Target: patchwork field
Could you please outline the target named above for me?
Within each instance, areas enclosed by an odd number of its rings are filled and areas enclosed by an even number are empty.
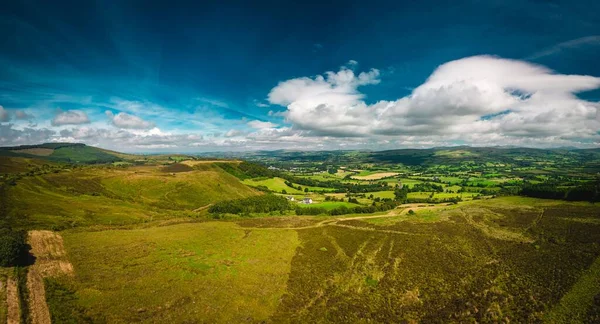
[[[0,225],[8,231],[26,230],[29,251],[16,267],[0,268],[0,323],[198,323],[418,323],[596,323],[600,322],[600,208],[594,200],[599,189],[593,163],[586,172],[575,168],[569,178],[561,173],[561,159],[551,167],[543,163],[544,177],[528,172],[537,170],[527,157],[516,168],[511,163],[473,162],[471,154],[442,152],[440,159],[470,159],[461,164],[376,164],[377,155],[360,160],[361,153],[332,156],[331,162],[315,162],[316,156],[306,153],[310,160],[302,163],[300,152],[292,159],[283,159],[272,167],[239,160],[201,159],[184,155],[130,156],[80,145],[60,146],[49,144],[41,148],[53,150],[46,160],[12,155],[0,158]],[[286,197],[313,198],[313,205],[287,201]],[[108,162],[91,165],[64,162],[79,159]],[[408,163],[427,159],[412,151]],[[351,174],[381,179],[361,180],[344,178]],[[356,172],[340,171],[340,161]],[[551,199],[525,198],[528,193]],[[292,187],[283,179],[292,179]]]

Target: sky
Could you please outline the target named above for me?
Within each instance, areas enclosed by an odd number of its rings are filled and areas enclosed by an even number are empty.
[[[4,3],[0,9],[0,147],[48,142],[75,142],[128,152],[184,152],[278,150],[374,150],[451,146],[600,147],[600,27],[600,1],[333,1],[329,3],[301,1],[162,1],[15,1]]]

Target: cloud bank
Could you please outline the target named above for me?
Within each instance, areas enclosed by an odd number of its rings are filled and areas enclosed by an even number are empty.
[[[436,142],[451,140],[472,143],[518,144],[524,142],[522,138],[532,138],[538,142],[557,143],[572,140],[598,143],[600,126],[599,103],[579,99],[575,93],[600,88],[600,78],[591,76],[558,74],[544,67],[526,62],[487,56],[475,56],[445,63],[437,68],[423,84],[413,90],[410,95],[393,101],[381,101],[368,105],[358,88],[379,83],[379,73],[376,69],[358,74],[344,66],[338,73],[328,72],[323,76],[296,78],[279,83],[268,95],[269,102],[287,107],[283,114],[294,129],[310,131],[314,136],[385,138],[392,140],[421,140],[426,139]]]
[[[52,126],[73,125],[77,125],[90,123],[88,116],[84,111],[78,110],[69,110],[65,111],[59,111],[51,122]]]
[[[192,104],[184,110],[171,109],[152,102],[115,99],[99,104],[90,100],[80,103],[86,110],[60,110],[44,118],[43,111],[5,109],[0,105],[0,146],[47,142],[79,142],[124,151],[177,151],[182,152],[281,149],[315,150],[322,149],[383,149],[461,145],[467,144],[476,146],[509,145],[536,147],[576,146],[581,147],[600,147],[600,103],[579,98],[579,93],[600,88],[600,78],[594,76],[561,74],[542,66],[523,61],[487,56],[475,56],[448,62],[437,67],[424,83],[414,88],[409,95],[399,96],[394,100],[373,100],[364,94],[386,80],[379,70],[357,71],[358,62],[350,61],[336,72],[327,72],[322,75],[294,78],[280,82],[268,92],[263,116],[254,116],[236,111],[225,103],[202,97],[191,100]],[[30,111],[35,112],[37,125],[31,121]],[[251,106],[259,106],[256,101],[250,101]],[[404,86],[397,92],[406,93]]]

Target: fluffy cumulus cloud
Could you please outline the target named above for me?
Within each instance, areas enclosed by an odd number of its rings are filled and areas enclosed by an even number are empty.
[[[106,111],[106,114],[111,121],[113,125],[119,128],[130,129],[149,129],[154,128],[155,124],[151,122],[146,121],[141,118],[134,115],[129,114],[122,112],[117,113],[116,115],[110,111]]]
[[[600,88],[600,78],[591,76],[558,74],[544,67],[526,62],[487,56],[476,56],[449,62],[438,67],[423,84],[413,90],[411,94],[393,101],[382,101],[367,105],[359,87],[379,83],[379,73],[376,69],[358,74],[344,66],[338,73],[329,72],[322,76],[292,79],[278,84],[268,95],[269,102],[287,107],[283,115],[296,129],[309,131],[312,135],[343,137],[381,138],[398,144],[407,142],[442,143],[449,141],[462,141],[474,144],[522,144],[531,143],[564,144],[581,141],[598,143],[600,124],[600,103],[579,99],[575,93]]]
[[[258,129],[263,129],[274,128],[278,125],[271,122],[262,121],[256,120],[254,120],[247,123],[251,128]]]
[[[51,122],[52,126],[73,125],[85,124],[90,123],[89,117],[84,111],[80,110],[68,110],[66,111],[59,111],[56,115]]]

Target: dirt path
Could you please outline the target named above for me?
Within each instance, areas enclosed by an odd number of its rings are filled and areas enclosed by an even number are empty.
[[[7,283],[7,307],[8,309],[7,324],[20,324],[20,309],[18,293],[17,282],[12,278],[8,278]]]
[[[203,206],[193,210],[193,212],[199,212],[208,208],[214,204],[209,204],[204,206]]]
[[[385,218],[400,216],[406,214],[409,210],[434,209],[449,206],[447,205],[423,206],[419,208],[419,204],[409,204],[407,205],[403,205],[391,210],[386,214],[380,215],[362,216],[342,217],[327,219],[315,224],[311,225],[296,227],[281,227],[277,228],[259,227],[244,227],[244,229],[255,229],[259,230],[264,229],[275,229],[280,230],[284,229],[291,230],[298,230],[322,227],[325,226],[335,226],[358,229],[362,230],[375,231],[404,234],[411,234],[407,232],[392,231],[381,229],[365,228],[339,224],[339,223],[347,221],[368,219]]]
[[[62,238],[59,234],[51,231],[30,231],[28,238],[32,254],[35,258],[35,263],[29,269],[27,277],[27,287],[29,291],[29,305],[30,317],[33,324],[50,324],[51,320],[50,313],[46,301],[44,282],[43,278],[60,275],[73,275],[73,269],[72,264],[68,261]]]

